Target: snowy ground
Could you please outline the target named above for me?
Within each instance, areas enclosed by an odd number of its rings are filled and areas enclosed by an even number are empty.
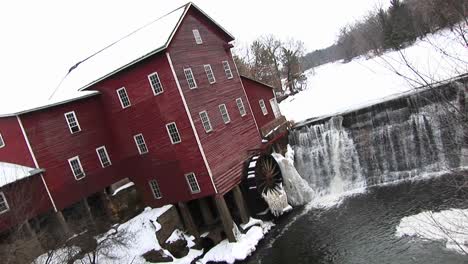
[[[439,212],[433,212],[429,211],[403,218],[396,229],[396,236],[400,237],[405,236],[410,236],[416,239],[421,239],[439,241],[444,241],[448,249],[456,251],[459,253],[468,255],[468,209],[452,209]]]
[[[171,204],[163,207],[154,209],[146,208],[144,212],[130,220],[122,224],[117,228],[119,234],[123,234],[123,243],[116,242],[116,240],[108,239],[117,235],[114,229],[96,238],[100,247],[96,252],[98,257],[97,261],[102,264],[121,263],[143,264],[148,262],[141,256],[150,250],[163,250],[164,254],[173,258],[172,264],[188,264],[203,255],[203,250],[198,250],[191,248],[195,245],[194,238],[179,230],[175,230],[166,242],[170,243],[182,239],[186,239],[189,250],[188,256],[178,259],[172,256],[170,252],[161,247],[156,237],[156,233],[161,227],[157,221],[158,217],[171,208]],[[233,263],[237,260],[243,260],[252,254],[255,250],[259,242],[264,236],[275,224],[251,218],[249,223],[241,226],[243,230],[248,230],[245,234],[237,233],[238,242],[234,243],[230,243],[226,240],[224,240],[207,252],[197,263],[206,263],[210,261],[224,261],[228,263]],[[34,264],[41,264],[45,263],[54,264],[68,263],[69,258],[79,252],[79,247],[65,247],[42,255],[35,260]],[[91,263],[86,255],[83,259],[75,261],[75,263],[86,264]],[[101,242],[108,240],[108,242]],[[49,256],[51,259],[47,260]]]
[[[442,81],[468,72],[468,49],[461,44],[459,37],[448,30],[444,30],[418,41],[413,45],[399,52],[395,51],[385,53],[383,56],[369,59],[363,57],[357,58],[348,63],[337,62],[326,64],[306,72],[308,79],[307,89],[281,102],[280,109],[287,119],[298,122],[306,119],[327,116],[356,109],[390,99],[411,91],[416,87],[422,86],[420,82],[409,82],[395,73],[392,69],[412,78],[417,79],[408,67],[403,64],[402,53],[406,56],[410,64],[418,69],[428,79],[436,81]]]
[[[239,242],[235,243],[230,243],[226,240],[224,240],[207,252],[202,259],[196,263],[206,263],[210,261],[219,262],[224,262],[232,264],[237,260],[244,260],[254,252],[258,243],[264,236],[274,225],[273,223],[269,222],[263,222],[259,220],[251,218],[249,223],[243,227],[251,227],[245,234],[239,234],[237,238]]]
[[[120,234],[123,234],[125,242],[121,244],[115,242],[112,239],[102,244],[101,249],[97,250],[98,256],[98,263],[106,264],[117,263],[123,263],[142,264],[146,262],[142,255],[147,252],[153,250],[157,251],[162,249],[156,237],[156,231],[162,227],[157,222],[157,218],[171,208],[172,204],[158,208],[152,209],[147,207],[144,212],[125,223],[121,224],[117,229]],[[78,252],[78,248],[75,247],[71,248],[62,248],[53,252],[52,259],[49,264],[61,264],[66,262],[70,253],[74,253]],[[186,257],[179,259],[174,258],[173,263],[184,264],[188,264],[203,253],[201,250],[190,249],[189,253]],[[115,235],[115,231],[112,230],[97,238],[98,243],[106,239]],[[44,254],[37,258],[34,263],[41,264],[46,262],[48,255]],[[188,246],[192,248],[194,238],[185,235],[185,238],[188,242]],[[90,263],[86,257],[81,260],[76,261],[75,263],[85,264]],[[182,233],[176,230],[169,239],[174,239]],[[166,256],[172,256],[168,251],[163,249]]]

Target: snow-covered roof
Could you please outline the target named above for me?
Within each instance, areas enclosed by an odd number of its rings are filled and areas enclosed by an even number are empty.
[[[82,90],[138,62],[167,48],[171,41],[175,33],[190,7],[194,7],[208,18],[230,37],[234,39],[230,33],[229,33],[201,10],[194,3],[189,3],[155,20],[134,31],[81,61],[71,68],[68,74],[56,91],[56,95],[65,94],[79,90]]]
[[[402,56],[403,55],[411,66],[419,71],[422,76],[433,83],[439,83],[468,73],[468,50],[460,40],[457,33],[447,30],[442,30],[417,41],[411,46],[399,51],[391,51],[379,56],[370,58],[363,57],[357,58],[348,63],[336,62],[326,64],[306,72],[307,78],[307,89],[288,98],[280,103],[280,109],[287,119],[298,122],[308,119],[316,119],[344,113],[406,95],[424,84],[415,80],[421,80],[406,64]],[[400,76],[396,72],[413,80],[406,79]]]
[[[36,169],[16,164],[8,163],[4,162],[0,162],[0,188],[9,184],[40,173],[44,171],[41,169]]]
[[[0,113],[0,117],[6,117],[19,115],[51,107],[87,98],[93,96],[100,94],[98,91],[78,91],[73,93],[67,94],[60,97],[57,97],[50,100],[29,102],[26,99],[24,102],[18,101],[16,105],[12,108],[6,109],[2,109]]]

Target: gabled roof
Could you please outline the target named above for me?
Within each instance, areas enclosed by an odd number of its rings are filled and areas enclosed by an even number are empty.
[[[263,86],[265,86],[271,89],[275,90],[275,88],[271,85],[265,83],[254,79],[246,76],[245,75],[241,75],[241,79],[244,79],[249,80],[253,82],[257,83]]]
[[[16,164],[4,162],[0,162],[0,188],[12,183],[26,178],[32,176],[36,175],[44,171],[44,170],[40,169],[36,169]]]
[[[194,4],[190,2],[155,20],[134,31],[83,60],[74,65],[56,91],[56,95],[64,94],[85,89],[102,80],[140,61],[164,50],[169,46],[173,37],[190,8],[194,8],[205,16],[225,33],[232,41],[234,37]]]

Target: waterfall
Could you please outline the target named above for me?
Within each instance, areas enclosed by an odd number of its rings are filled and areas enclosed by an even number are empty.
[[[466,128],[456,115],[459,110],[465,111],[465,93],[449,85],[443,92],[443,101],[439,92],[435,95],[427,91],[388,101],[341,115],[317,121],[292,130],[289,140],[295,153],[294,159],[297,170],[315,192],[323,195],[341,193],[355,189],[427,174],[441,173],[448,170],[457,169],[463,164],[462,154],[466,148]],[[452,106],[458,107],[454,112]]]

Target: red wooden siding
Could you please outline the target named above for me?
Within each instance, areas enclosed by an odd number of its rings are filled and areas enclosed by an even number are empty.
[[[215,192],[200,152],[181,98],[165,54],[157,54],[132,67],[128,68],[90,88],[101,92],[102,110],[108,118],[109,128],[112,133],[113,140],[118,149],[114,159],[117,161],[134,160],[139,163],[129,163],[125,166],[130,170],[127,176],[137,183],[137,188],[144,192],[143,196],[148,204],[156,206],[179,201],[185,201],[211,195]],[[201,189],[200,193],[192,195],[186,183],[184,173],[194,172],[197,176]],[[164,90],[162,94],[154,95],[146,75],[157,72]],[[166,129],[166,123],[175,122],[183,142],[172,145]],[[150,153],[140,156],[134,142],[133,136],[142,132]],[[131,102],[131,107],[123,109],[115,91],[124,85]],[[152,179],[157,179],[164,197],[158,200],[153,199],[148,183]],[[179,161],[175,167],[175,161]]]
[[[0,133],[5,143],[5,147],[0,148],[0,161],[17,164],[33,168],[35,167],[33,160],[28,149],[27,144],[22,133],[21,128],[18,121],[16,117],[5,117],[0,119]]]
[[[98,96],[77,101],[40,111],[25,114],[21,116],[25,130],[28,136],[39,166],[46,169],[44,176],[53,198],[58,208],[62,209],[92,194],[102,190],[107,186],[119,180],[121,171],[117,163],[113,160],[116,154],[116,144],[112,143],[110,130],[102,111],[102,105]],[[78,155],[86,176],[81,180],[77,181],[71,171],[68,159]],[[74,110],[82,131],[74,134],[70,133],[64,114]],[[96,152],[96,148],[105,145],[112,162],[113,166],[102,168]]]
[[[269,87],[260,83],[249,79],[242,76],[242,81],[244,86],[256,120],[259,128],[263,127],[275,119],[274,113],[270,103],[270,99],[274,98],[273,90]],[[259,102],[263,98],[268,114],[264,115],[261,109]]]
[[[185,97],[206,155],[208,162],[213,174],[215,183],[220,193],[225,193],[240,181],[244,162],[247,157],[247,150],[258,147],[261,140],[245,95],[230,52],[226,47],[230,39],[194,8],[190,9],[175,35],[168,51],[171,57],[179,81]],[[197,89],[189,89],[183,70],[186,67],[191,67],[198,85]],[[200,111],[207,111],[214,131],[207,134],[202,125],[199,115]],[[218,106],[225,103],[231,119],[229,124],[224,124]],[[203,64],[210,64],[216,79],[216,83],[210,84],[204,69]],[[247,112],[247,116],[241,117],[235,102],[236,98],[242,98]],[[226,77],[222,63],[225,60],[229,61],[234,76],[231,80]],[[197,46],[192,31],[197,28],[202,36],[203,44]]]
[[[0,232],[26,220],[36,216],[53,210],[53,208],[41,179],[40,175],[35,175],[28,178],[0,188],[0,192],[3,192],[8,203],[10,210],[0,215]]]

